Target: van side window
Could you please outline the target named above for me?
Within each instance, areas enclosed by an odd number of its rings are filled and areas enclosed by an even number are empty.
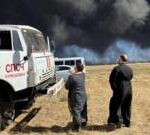
[[[81,64],[81,60],[76,60],[76,64]]]
[[[11,32],[9,31],[0,31],[0,50],[12,50],[11,37]]]
[[[20,39],[17,31],[13,31],[13,40],[14,50],[19,51],[17,50],[22,51],[23,50],[22,45],[20,41]]]
[[[63,61],[55,61],[55,65],[63,65]]]
[[[69,61],[65,61],[65,65],[71,65],[71,66],[75,65],[75,61],[73,60],[67,60]]]

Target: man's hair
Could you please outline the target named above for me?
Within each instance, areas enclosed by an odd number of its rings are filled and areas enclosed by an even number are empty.
[[[121,54],[120,57],[124,62],[127,62],[128,61],[128,57],[127,54]]]
[[[76,69],[79,71],[83,71],[84,67],[83,64],[79,63],[77,64],[76,65]]]

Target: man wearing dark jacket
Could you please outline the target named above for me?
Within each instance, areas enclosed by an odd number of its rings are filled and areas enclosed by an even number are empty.
[[[119,65],[115,67],[114,68],[111,73],[110,76],[109,80],[111,88],[113,92],[113,96],[111,98],[109,106],[109,112],[108,125],[116,125],[121,122],[127,127],[130,127],[131,110],[132,94],[132,89],[131,80],[133,77],[133,73],[132,69],[128,66],[127,67],[126,63],[128,60],[128,58],[126,54],[121,54],[123,55],[120,55],[118,62]],[[119,108],[121,111],[121,116],[118,115]],[[118,119],[122,117],[122,121],[121,121]]]

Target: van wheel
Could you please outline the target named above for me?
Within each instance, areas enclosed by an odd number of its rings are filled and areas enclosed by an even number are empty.
[[[12,124],[13,119],[14,121],[15,115],[15,110],[14,103],[3,103],[3,104],[0,114],[0,128],[1,130],[5,129],[5,127],[9,125],[11,122]]]
[[[24,105],[24,109],[28,109],[34,104],[35,100],[35,98],[33,97],[31,98],[26,102],[22,103],[24,104],[23,107]]]
[[[30,90],[30,94],[29,92],[27,96],[28,100],[27,101],[23,101],[17,102],[15,108],[20,109],[28,109],[32,106],[35,101],[35,98],[34,89],[32,90]]]

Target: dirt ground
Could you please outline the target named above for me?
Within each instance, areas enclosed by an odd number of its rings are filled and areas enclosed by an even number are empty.
[[[106,125],[106,123],[108,116],[108,107],[110,98],[112,94],[108,81],[109,76],[110,72],[115,65],[110,65],[90,66],[86,67],[86,85],[88,96],[88,118],[89,116],[88,127],[84,130],[83,130],[78,133],[74,133],[69,130],[68,126],[71,121],[71,116],[68,110],[67,101],[67,90],[63,89],[55,96],[51,98],[46,95],[40,96],[36,98],[36,102],[34,104],[30,109],[26,110],[22,110],[22,111],[15,120],[13,124],[8,127],[4,131],[0,133],[2,135],[14,135],[12,134],[21,135],[27,135],[25,134],[34,135],[43,135],[66,134],[70,135],[74,134],[85,135],[106,135],[104,134],[113,135],[146,135],[144,134],[150,135],[150,96],[149,98],[150,92],[150,63],[138,63],[134,64],[130,64],[134,71],[134,78],[132,82],[133,86],[133,92],[132,113],[131,128],[126,128],[124,127],[120,129],[112,130]]]

